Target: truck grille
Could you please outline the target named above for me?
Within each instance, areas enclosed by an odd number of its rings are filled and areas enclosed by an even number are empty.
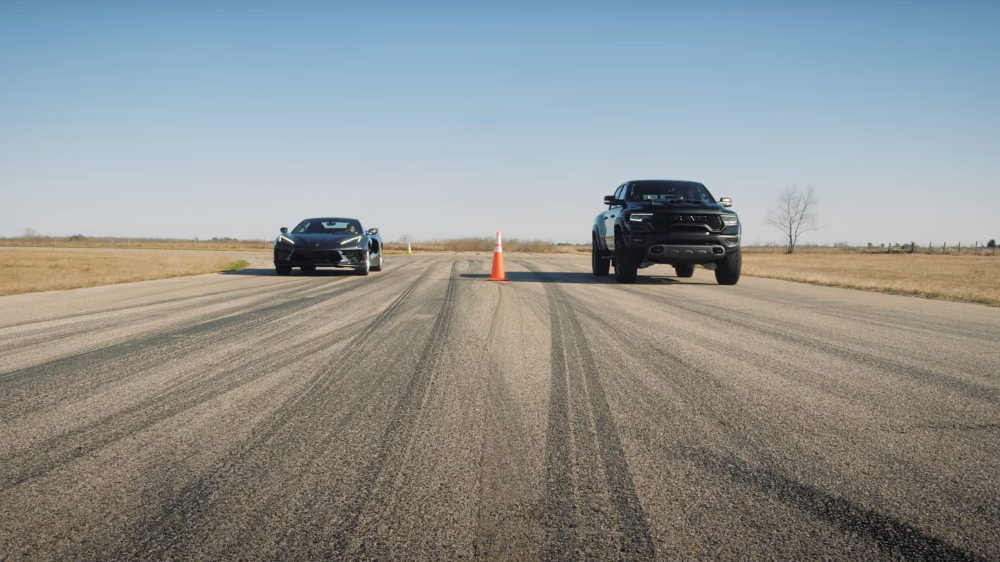
[[[678,229],[687,230],[691,227],[699,230],[705,226],[712,230],[721,230],[723,226],[720,215],[690,214],[672,213],[670,214],[657,215],[652,222],[655,229],[660,230]]]

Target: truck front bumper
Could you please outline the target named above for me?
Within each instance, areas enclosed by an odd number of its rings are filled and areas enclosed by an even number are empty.
[[[740,234],[691,234],[631,233],[625,236],[626,246],[637,254],[641,262],[648,262],[666,264],[706,264],[715,262],[730,254],[740,250]]]

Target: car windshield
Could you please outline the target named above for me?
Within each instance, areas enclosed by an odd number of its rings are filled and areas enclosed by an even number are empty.
[[[362,230],[360,223],[356,220],[352,219],[308,219],[303,221],[292,230],[293,234],[359,234]]]
[[[628,201],[654,200],[681,201],[693,201],[711,203],[715,200],[704,185],[694,182],[672,181],[639,181],[632,184],[629,189]]]

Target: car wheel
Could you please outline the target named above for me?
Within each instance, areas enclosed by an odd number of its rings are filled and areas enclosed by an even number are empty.
[[[630,283],[634,282],[637,276],[638,266],[638,261],[633,251],[627,248],[621,236],[616,236],[615,241],[615,252],[614,267],[616,280],[620,283]]]
[[[610,270],[611,262],[611,258],[606,258],[601,255],[600,247],[596,237],[593,238],[592,253],[592,271],[595,276],[603,277],[608,275]]]
[[[357,275],[364,276],[368,275],[371,269],[370,251],[365,250],[363,256],[363,266],[356,269],[355,272]]]
[[[275,271],[277,275],[291,275],[292,266],[275,266]]]
[[[316,269],[316,266],[312,265],[307,265],[309,266],[300,266],[300,269],[302,273],[315,273]]]
[[[680,265],[675,265],[674,267],[676,276],[682,278],[689,278],[693,276],[696,267],[692,264],[682,264]]]
[[[378,265],[376,266],[371,267],[371,271],[378,272],[382,271],[384,263],[384,256],[381,254],[379,254]]]
[[[734,285],[738,282],[741,272],[741,252],[738,250],[729,254],[722,259],[716,262],[715,277],[719,285]]]

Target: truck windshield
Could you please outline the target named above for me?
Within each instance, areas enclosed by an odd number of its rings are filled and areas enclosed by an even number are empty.
[[[693,201],[711,203],[715,201],[705,186],[695,182],[673,181],[638,181],[629,186],[628,201],[655,200],[678,201]]]

